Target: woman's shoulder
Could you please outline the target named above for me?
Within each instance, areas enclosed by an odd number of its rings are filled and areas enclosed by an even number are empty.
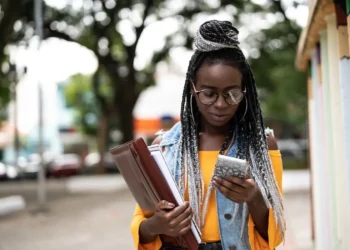
[[[151,145],[161,144],[162,139],[162,135],[158,135],[153,141]]]
[[[276,139],[275,140],[273,129],[271,129],[267,127],[265,130],[265,134],[267,138],[268,148],[269,151],[273,151],[278,150],[278,145]]]
[[[152,145],[157,144],[165,145],[172,144],[178,141],[180,137],[181,133],[181,122],[176,122],[178,123],[174,124],[172,128],[166,131],[162,130],[156,133],[157,136],[152,143]]]
[[[274,151],[279,150],[278,147],[278,145],[276,140],[274,136],[273,135],[269,135],[267,138],[268,146],[268,150],[270,151]]]

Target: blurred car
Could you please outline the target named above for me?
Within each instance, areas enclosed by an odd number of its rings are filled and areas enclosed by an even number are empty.
[[[76,154],[63,154],[54,158],[51,163],[49,169],[48,167],[48,172],[49,176],[58,177],[63,177],[75,175],[82,173],[83,167],[83,162],[80,156]]]
[[[85,157],[84,162],[85,168],[84,173],[91,174],[99,172],[98,169],[97,170],[100,160],[100,154],[96,152],[94,152],[89,154]],[[105,153],[104,156],[104,167],[103,171],[107,173],[119,173],[119,170],[116,165],[110,153]]]
[[[21,178],[22,178],[22,172],[19,166],[14,164],[11,164],[0,162],[0,179],[3,180],[17,180]]]
[[[35,154],[31,154],[25,159],[21,160],[23,161],[19,161],[18,165],[23,169],[23,174],[25,178],[35,179],[38,175],[38,173],[41,167],[41,162],[40,155],[36,153]],[[49,169],[51,165],[54,158],[54,157],[51,153],[47,152],[46,151],[43,155],[43,160],[46,177],[47,176],[49,175]]]
[[[308,166],[308,141],[305,139],[286,139],[282,140],[278,140],[278,146],[282,156],[284,169],[306,169]]]
[[[17,180],[22,178],[22,173],[19,167],[11,164],[7,164],[6,173],[8,181],[9,180]]]
[[[0,178],[1,180],[6,179],[6,165],[4,163],[0,162]]]
[[[26,178],[33,179],[37,178],[38,173],[40,169],[40,164],[41,162],[39,154],[32,154],[27,157],[27,163],[25,164],[23,172],[24,172],[24,177]]]

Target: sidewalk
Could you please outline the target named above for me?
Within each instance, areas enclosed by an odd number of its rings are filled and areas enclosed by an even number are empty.
[[[287,226],[285,241],[277,250],[313,250],[313,243],[311,237],[311,216],[310,175],[308,170],[295,170],[291,171],[284,171],[283,180],[284,202],[285,214]]]
[[[309,181],[309,171],[285,171],[283,177],[283,187],[285,198],[284,200],[287,228],[285,244],[277,248],[277,250],[312,250],[311,231],[311,212],[310,208]],[[59,181],[51,179],[48,183],[48,187],[56,192],[65,192],[59,196],[73,195],[72,197],[79,194],[87,194],[87,197],[99,195],[109,194],[113,196],[115,192],[127,190],[127,186],[121,175],[107,175],[105,176],[79,176]],[[2,193],[6,193],[6,189],[11,193],[21,190],[25,190],[35,195],[36,187],[36,182],[24,183],[0,183]],[[0,196],[0,211],[1,209],[1,194]],[[7,203],[7,208],[10,206]]]
[[[127,187],[125,181],[121,175],[108,175],[106,176],[81,176],[69,178],[66,182],[66,187],[68,191],[72,193],[87,192],[105,192],[116,191]],[[310,188],[310,176],[308,170],[289,170],[283,172],[283,190],[285,194],[293,193],[298,192],[308,192]]]

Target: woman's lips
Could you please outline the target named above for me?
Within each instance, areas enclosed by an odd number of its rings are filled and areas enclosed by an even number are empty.
[[[211,114],[212,118],[216,121],[223,121],[227,119],[228,115],[213,114]]]

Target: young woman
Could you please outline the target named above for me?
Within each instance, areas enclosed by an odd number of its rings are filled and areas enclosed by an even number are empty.
[[[143,211],[137,206],[131,225],[132,232],[137,249],[179,249],[167,242],[164,236],[176,237],[184,234],[190,230],[191,218],[195,219],[202,232],[202,243],[198,249],[251,250],[273,249],[283,240],[285,227],[281,189],[282,175],[282,160],[272,133],[264,128],[255,82],[251,69],[238,45],[238,31],[230,22],[213,20],[202,24],[195,37],[196,50],[189,64],[183,94],[181,110],[181,121],[153,142],[162,145],[165,158],[183,196],[187,202],[183,206],[176,207],[165,200],[157,204],[153,214]],[[248,173],[245,179],[229,176],[222,179],[213,176],[216,161],[219,154],[248,160],[249,166]]]

